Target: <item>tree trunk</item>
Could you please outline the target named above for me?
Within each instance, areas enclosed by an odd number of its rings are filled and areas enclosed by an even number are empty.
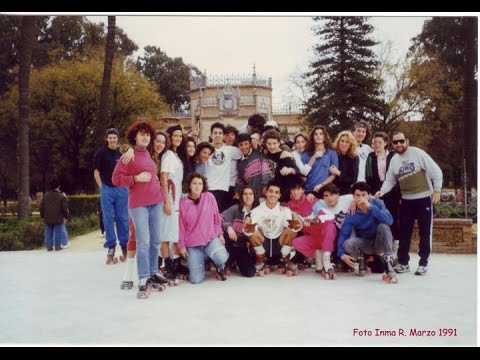
[[[34,41],[36,34],[36,17],[32,16],[23,16],[22,22],[19,58],[19,93],[18,106],[19,110],[18,129],[18,174],[19,178],[18,197],[18,218],[25,219],[29,217],[30,182],[29,163],[29,85],[30,71]]]
[[[477,96],[474,69],[476,63],[475,52],[475,42],[478,37],[477,31],[478,21],[476,17],[467,17],[466,19],[465,60],[463,85],[464,87],[464,136],[466,141],[465,148],[465,153],[467,165],[467,180],[469,186],[476,186],[477,182],[477,115],[476,110],[477,100]]]
[[[96,139],[98,143],[101,143],[105,135],[105,131],[108,124],[107,120],[108,108],[108,95],[110,87],[111,78],[112,72],[113,60],[115,49],[116,16],[108,16],[108,30],[106,44],[103,76],[101,88],[99,111],[98,114],[96,132]]]

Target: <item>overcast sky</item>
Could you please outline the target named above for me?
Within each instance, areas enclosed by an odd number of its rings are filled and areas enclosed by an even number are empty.
[[[287,16],[214,16],[117,16],[117,23],[141,49],[147,45],[154,45],[161,48],[169,57],[182,57],[184,62],[195,65],[202,71],[206,70],[208,75],[231,74],[251,74],[254,63],[258,75],[273,78],[273,106],[280,105],[288,92],[288,78],[296,69],[307,70],[309,62],[313,59],[313,46],[317,40],[312,31],[313,21],[311,17]],[[375,28],[373,38],[381,42],[392,41],[395,56],[404,56],[410,44],[410,39],[420,32],[426,17],[371,17],[371,23]],[[105,16],[90,16],[90,20],[107,22]]]

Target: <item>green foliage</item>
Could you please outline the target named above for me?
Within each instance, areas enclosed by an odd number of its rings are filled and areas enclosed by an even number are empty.
[[[98,212],[99,206],[99,195],[69,195],[68,198],[68,207],[72,218],[80,217],[88,214],[92,214]]]
[[[44,246],[44,223],[40,217],[35,216],[28,220],[19,220],[13,217],[0,217],[0,251],[32,250]],[[67,224],[67,230],[70,238],[76,236],[85,234],[98,228],[99,224],[98,215],[94,213],[90,213],[80,217],[73,217]]]
[[[462,17],[454,17],[440,18],[435,17],[431,20],[426,21],[421,34],[412,40],[414,45],[410,48],[411,67],[409,73],[409,79],[412,83],[409,94],[419,99],[423,118],[421,129],[415,124],[408,124],[414,134],[422,134],[418,139],[428,153],[438,162],[444,173],[444,183],[454,182],[455,186],[463,185],[463,175],[464,158],[466,159],[467,185],[476,184],[477,170],[477,115],[475,110],[477,105],[476,79],[477,49],[477,40],[478,36],[476,22],[472,26],[472,18]]]
[[[144,49],[144,56],[138,58],[137,63],[140,70],[145,76],[156,84],[158,92],[163,96],[168,104],[178,110],[189,105],[190,98],[189,94],[190,82],[189,84],[190,72],[193,71],[198,75],[202,73],[197,68],[191,65],[186,65],[180,57],[171,58],[159,48],[152,46],[146,46]]]
[[[63,60],[68,60],[80,55],[88,55],[92,49],[105,47],[106,36],[102,23],[98,24],[92,23],[84,16],[43,16],[38,18],[37,23],[39,30],[38,40],[34,45],[32,63],[36,68],[45,66]],[[0,15],[0,95],[4,94],[16,80],[18,63],[19,32],[22,16]],[[122,29],[117,28],[115,40],[116,53],[122,57],[129,57],[139,48],[125,33]]]
[[[31,187],[33,192],[44,190],[49,177],[57,176],[62,184],[62,188],[67,194],[94,190],[93,171],[93,162],[94,152],[102,145],[95,142],[92,135],[95,128],[103,67],[102,50],[90,52],[88,58],[79,57],[72,60],[66,60],[32,71],[30,83],[30,109]],[[155,85],[146,80],[134,67],[124,67],[121,59],[117,58],[114,65],[109,96],[109,110],[107,126],[116,126],[122,133],[137,117],[159,118],[166,109],[166,105],[155,91]],[[0,139],[12,152],[0,152],[0,182],[8,181],[8,188],[14,188],[16,152],[15,140],[17,135],[16,129],[18,89],[14,87],[0,101],[1,110],[0,117]],[[2,174],[8,178],[2,181]]]
[[[375,59],[372,47],[377,43],[369,37],[373,29],[365,17],[322,17],[313,19],[320,23],[314,27],[315,33],[321,39],[315,49],[318,58],[311,64],[311,71],[306,75],[310,77],[308,84],[313,94],[308,100],[306,106],[307,120],[310,126],[323,125],[327,127],[332,135],[346,129],[351,129],[354,122],[363,119],[373,119],[372,114],[383,111],[385,105],[380,97],[380,81],[373,75],[379,63]]]

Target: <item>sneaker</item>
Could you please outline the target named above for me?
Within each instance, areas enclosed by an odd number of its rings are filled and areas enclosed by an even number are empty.
[[[397,264],[394,269],[397,273],[403,273],[408,272],[410,271],[408,263],[407,265],[399,264]]]
[[[65,244],[67,245],[61,245],[61,248],[64,249],[70,248],[71,244],[70,246],[70,243]]]
[[[419,265],[415,273],[415,275],[426,275],[427,271],[428,270],[426,266],[423,266]]]

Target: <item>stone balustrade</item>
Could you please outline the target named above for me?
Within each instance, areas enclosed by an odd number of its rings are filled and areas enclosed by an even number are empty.
[[[477,252],[476,236],[473,236],[472,231],[472,219],[465,219],[435,218],[433,221],[433,229],[432,252],[437,253],[468,254]],[[415,224],[410,251],[413,252],[417,252],[419,240],[417,223]]]

